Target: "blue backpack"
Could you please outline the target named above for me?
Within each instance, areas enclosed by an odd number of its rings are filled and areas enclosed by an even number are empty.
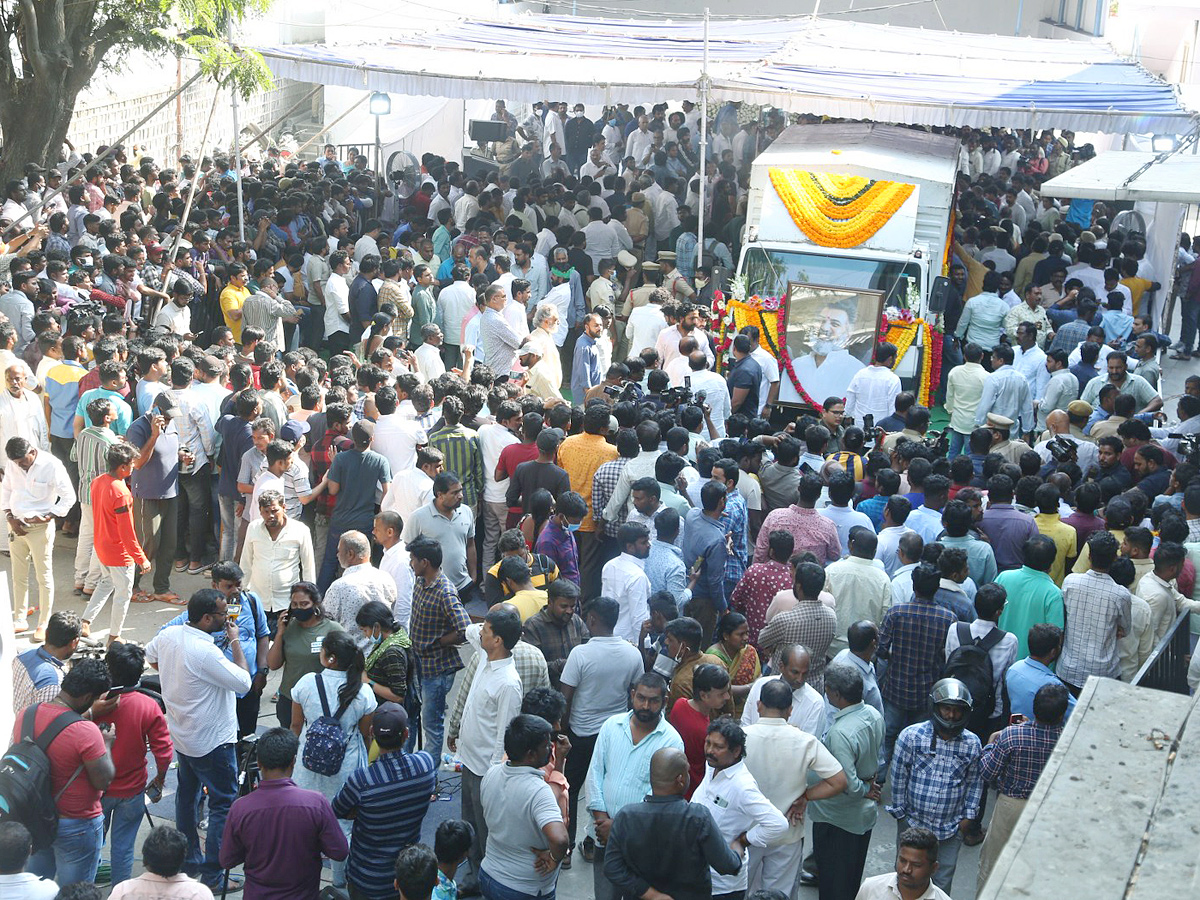
[[[302,755],[302,763],[306,769],[317,774],[328,776],[336,775],[341,769],[349,737],[341,726],[340,719],[348,707],[350,702],[343,703],[338,707],[335,715],[331,715],[322,673],[317,673],[315,679],[323,714],[309,726]]]

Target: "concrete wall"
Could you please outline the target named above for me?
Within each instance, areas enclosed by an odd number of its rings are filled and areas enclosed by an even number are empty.
[[[168,71],[155,81],[140,81],[156,85],[154,90],[81,99],[72,121],[69,138],[79,151],[94,151],[97,146],[111,142],[170,95],[181,77],[176,71]],[[160,163],[174,165],[182,152],[198,153],[216,89],[214,82],[201,79],[130,137],[126,145],[141,144]],[[265,126],[304,96],[313,86],[280,79],[271,90],[259,94],[240,104],[239,117],[245,141],[251,136],[247,123]],[[209,139],[209,148],[226,149],[232,147],[233,127],[229,93],[223,91],[216,110]],[[289,116],[287,121],[320,120],[322,95],[319,91],[309,103],[304,104]],[[185,66],[181,76],[186,82],[194,70]]]

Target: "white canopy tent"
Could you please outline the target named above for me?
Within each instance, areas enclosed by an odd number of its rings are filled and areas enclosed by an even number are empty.
[[[1176,153],[1159,153],[1135,151],[1114,151],[1102,154],[1044,183],[1041,189],[1042,195],[1063,199],[1079,199],[1113,202],[1132,201],[1136,210],[1146,221],[1147,258],[1156,277],[1164,286],[1158,297],[1169,297],[1176,261],[1176,250],[1186,205],[1200,202],[1200,158],[1189,147]],[[1158,302],[1153,312],[1157,329],[1169,324],[1161,321],[1164,303]]]
[[[1173,88],[1101,42],[972,35],[804,17],[724,20],[712,27],[705,60],[704,23],[694,20],[683,22],[624,21],[558,16],[522,16],[503,21],[465,20],[388,41],[331,46],[317,44],[256,47],[277,77],[405,95],[462,99],[501,98],[517,103],[559,98],[587,104],[644,103],[694,98],[707,71],[712,98],[774,105],[794,112],[917,125],[1068,129],[1081,132],[1185,134],[1196,126],[1196,115],[1181,104]]]

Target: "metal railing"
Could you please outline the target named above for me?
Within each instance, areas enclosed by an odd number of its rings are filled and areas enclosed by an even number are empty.
[[[1177,618],[1166,635],[1155,647],[1150,656],[1133,678],[1133,685],[1188,695],[1190,691],[1187,681],[1187,673],[1191,651],[1190,630],[1190,612],[1183,612]]]

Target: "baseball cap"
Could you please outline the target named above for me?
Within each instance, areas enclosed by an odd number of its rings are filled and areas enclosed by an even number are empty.
[[[278,437],[282,440],[295,444],[311,429],[309,423],[296,420],[289,420],[280,428]]]
[[[158,394],[153,401],[153,408],[170,420],[176,418],[182,413],[175,399],[171,393],[165,391]]]
[[[397,747],[409,723],[408,715],[405,709],[399,704],[389,701],[381,703],[376,707],[372,720],[372,730],[375,738],[381,746],[392,748]]]

